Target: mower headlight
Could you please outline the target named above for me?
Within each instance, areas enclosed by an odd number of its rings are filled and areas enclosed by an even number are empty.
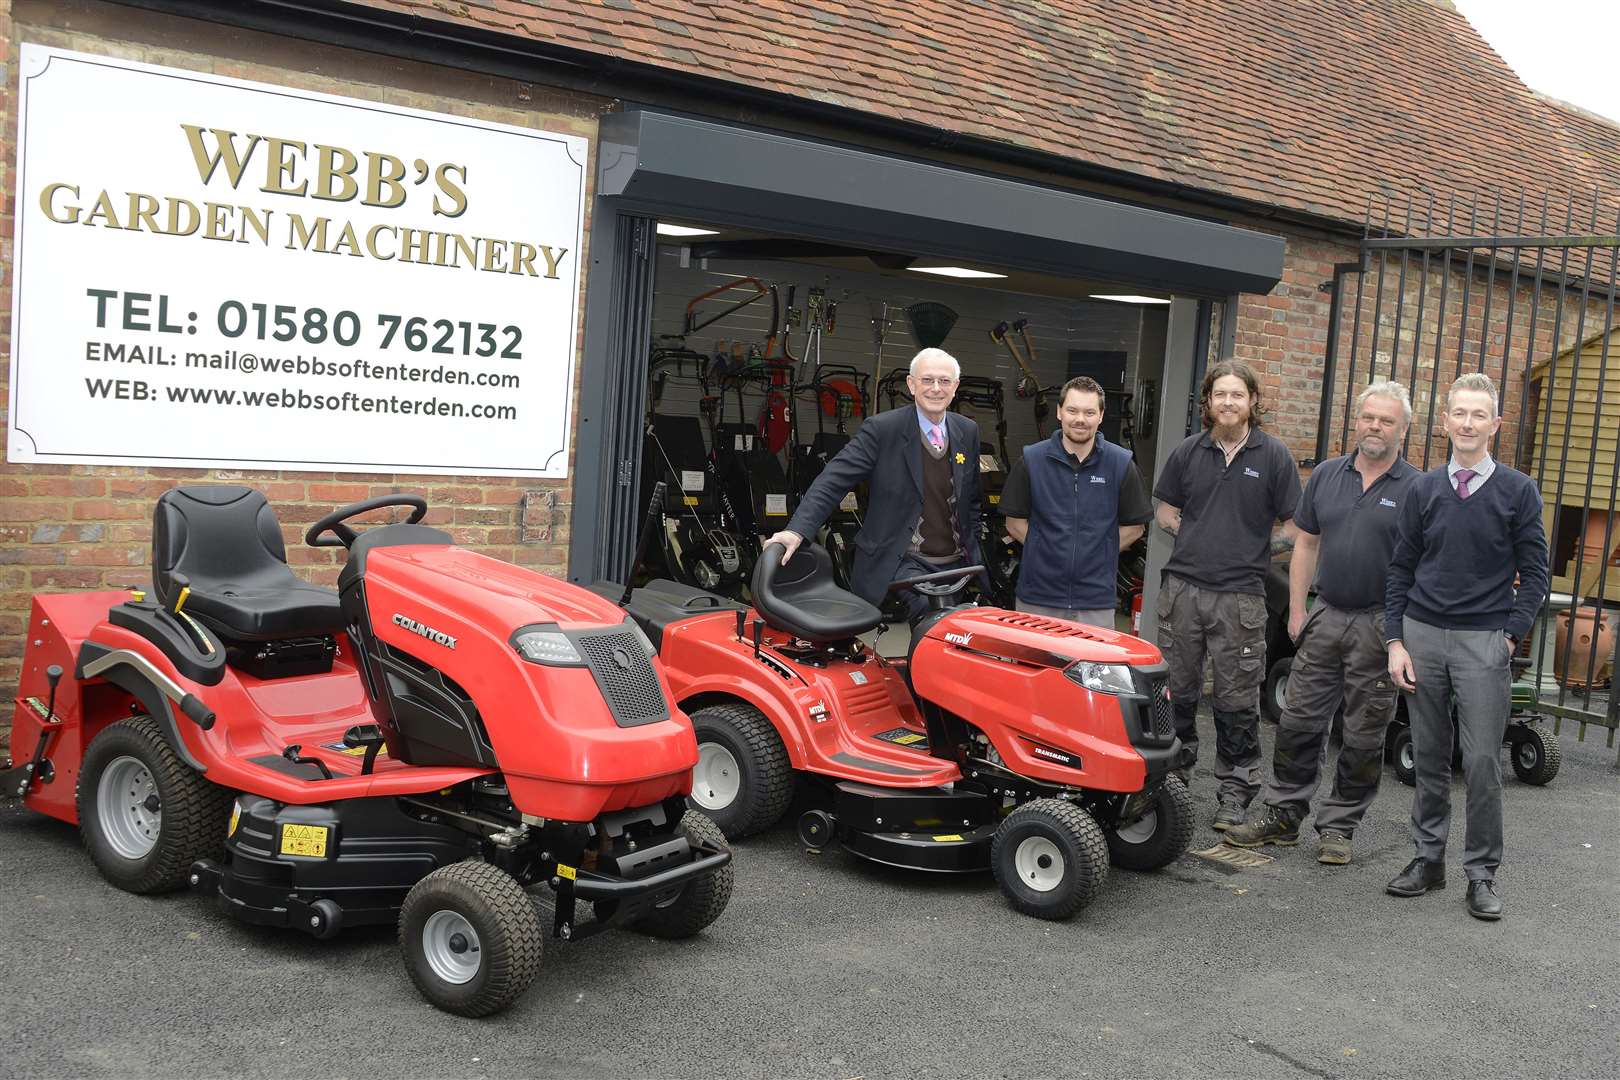
[[[1130,668],[1126,665],[1101,663],[1088,661],[1077,661],[1065,670],[1066,676],[1091,691],[1115,695],[1135,693],[1135,687]]]
[[[632,619],[627,619],[624,624],[635,636],[649,660],[656,658],[656,650],[649,638],[639,625]]]
[[[538,663],[557,666],[579,666],[584,664],[584,660],[574,645],[565,634],[556,629],[520,628],[511,638],[511,643],[526,660]]]

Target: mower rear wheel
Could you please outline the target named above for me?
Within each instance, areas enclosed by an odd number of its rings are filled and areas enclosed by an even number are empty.
[[[1099,892],[1108,872],[1108,846],[1102,830],[1088,813],[1073,804],[1059,799],[1037,799],[1015,809],[999,826],[992,841],[991,862],[995,878],[1014,908],[1026,914],[1052,920],[1067,919],[1091,902]]]
[[[749,705],[738,703],[706,706],[691,713],[699,749],[699,761],[693,771],[693,790],[688,803],[715,821],[726,838],[736,840],[767,829],[779,820],[793,797],[795,777],[781,737],[763,713]]]
[[[105,728],[92,741],[83,759],[76,794],[81,840],[102,876],[118,888],[137,894],[159,893],[185,887],[193,862],[220,854],[227,826],[230,792],[212,783],[182,762],[154,721],[145,715],[131,717]]]
[[[1559,772],[1561,765],[1561,748],[1556,735],[1526,724],[1509,728],[1511,764],[1516,775],[1522,782],[1539,786],[1548,784]]]
[[[1146,813],[1136,820],[1104,831],[1113,865],[1127,869],[1142,871],[1158,870],[1179,858],[1188,848],[1193,830],[1193,801],[1190,792],[1178,776],[1170,774],[1161,782]]]
[[[538,972],[543,955],[544,933],[531,898],[512,876],[488,863],[469,860],[443,867],[422,878],[409,892],[399,915],[398,936],[407,973],[423,996],[436,1007],[458,1015],[476,1017],[489,1015],[504,1009],[525,992]]]
[[[675,896],[661,904],[633,924],[636,929],[660,938],[677,939],[693,936],[711,924],[725,909],[731,896],[734,880],[733,864],[728,863],[718,871],[689,883]],[[695,810],[689,810],[683,815],[682,827],[693,844],[726,849],[727,845],[719,826],[706,815]]]

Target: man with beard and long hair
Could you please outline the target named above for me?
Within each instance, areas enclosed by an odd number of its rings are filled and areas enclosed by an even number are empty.
[[[1210,368],[1200,389],[1205,431],[1190,436],[1168,456],[1154,491],[1157,523],[1176,538],[1164,571],[1158,603],[1158,642],[1167,663],[1177,733],[1184,746],[1182,777],[1187,780],[1198,751],[1196,720],[1206,654],[1213,665],[1218,809],[1212,826],[1221,832],[1244,822],[1244,812],[1260,788],[1259,693],[1265,669],[1266,581],[1274,523],[1290,521],[1301,493],[1297,469],[1285,444],[1261,430],[1262,407],[1259,380],[1248,364],[1228,358]]]
[[[1396,709],[1395,687],[1389,675],[1384,633],[1385,587],[1400,509],[1417,472],[1400,454],[1411,419],[1410,398],[1401,383],[1386,381],[1369,384],[1356,399],[1356,449],[1315,467],[1292,519],[1298,529],[1289,572],[1289,635],[1297,644],[1274,750],[1272,777],[1260,796],[1267,809],[1258,820],[1227,830],[1224,841],[1239,847],[1295,844],[1318,784],[1324,744],[1341,701],[1344,706],[1343,738],[1330,794],[1318,805],[1315,822],[1319,838],[1318,861],[1332,866],[1350,863],[1352,834],[1376,796],[1382,771],[1384,733]],[[1318,591],[1314,605],[1307,607],[1313,581]]]

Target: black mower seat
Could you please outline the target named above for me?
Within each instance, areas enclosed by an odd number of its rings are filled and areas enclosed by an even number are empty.
[[[836,585],[831,557],[823,546],[809,542],[803,543],[785,566],[780,563],[782,547],[778,544],[767,545],[755,566],[751,587],[756,608],[769,626],[792,634],[797,638],[817,644],[844,640],[877,627],[882,617],[878,607]]]
[[[228,641],[261,641],[332,634],[344,625],[337,592],[303,582],[289,569],[280,525],[264,494],[247,486],[175,487],[159,498],[153,516],[153,591],[158,602],[168,608],[181,590],[172,578],[177,572],[189,577],[191,593],[183,610]]]

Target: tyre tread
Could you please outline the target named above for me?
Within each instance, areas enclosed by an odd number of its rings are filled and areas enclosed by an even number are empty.
[[[1161,830],[1144,843],[1129,843],[1119,839],[1114,829],[1105,830],[1105,837],[1113,864],[1129,870],[1148,871],[1160,869],[1179,858],[1190,846],[1194,822],[1193,798],[1189,790],[1179,777],[1171,774],[1164,778],[1155,799],[1155,807],[1162,827],[1168,822],[1168,831]]]
[[[529,894],[509,874],[490,864],[473,859],[444,866],[423,878],[408,894],[398,919],[398,936],[408,975],[424,997],[441,1009],[467,1017],[487,1016],[506,1008],[526,991],[540,968],[544,950],[544,934]],[[481,988],[466,1001],[447,1000],[423,979],[414,960],[414,950],[409,940],[414,914],[422,907],[439,901],[447,891],[456,901],[463,901],[468,893],[476,896],[488,915],[496,923],[503,949],[484,948],[487,967]]]
[[[996,880],[1014,907],[1025,914],[1052,920],[1067,919],[1091,903],[1101,891],[1109,866],[1107,841],[1101,828],[1088,812],[1063,799],[1040,798],[1021,805],[1010,813],[997,831],[992,842],[991,864]],[[1076,867],[1076,887],[1061,903],[1053,905],[1030,904],[1008,888],[1002,873],[1002,853],[1012,828],[1021,820],[1029,817],[1046,817],[1068,833],[1074,847],[1085,855],[1084,862]]]
[[[163,795],[163,826],[150,863],[140,874],[122,879],[103,860],[120,857],[97,849],[95,826],[86,827],[86,821],[96,821],[98,792],[84,782],[85,771],[81,771],[76,797],[81,841],[96,867],[110,883],[135,894],[151,894],[172,891],[187,886],[192,863],[222,854],[231,792],[207,779],[180,760],[153,717],[138,714],[106,727],[92,741],[86,755],[99,782],[106,762],[99,757],[144,749],[146,756],[141,758],[151,771]]]
[[[656,937],[667,939],[679,939],[693,936],[714,922],[728,905],[734,884],[734,866],[729,862],[718,871],[688,884],[674,904],[667,908],[654,910],[636,922],[635,928]],[[691,840],[726,849],[725,839],[718,825],[706,815],[695,809],[690,809],[683,815],[682,826]]]
[[[744,749],[754,759],[749,763],[738,763],[750,772],[756,782],[739,795],[740,805],[736,821],[728,830],[722,826],[726,839],[735,840],[756,834],[777,824],[793,798],[796,780],[788,754],[780,736],[768,718],[753,706],[742,703],[726,703],[706,706],[693,713],[692,718],[695,727],[705,720],[716,719],[731,727],[742,740]]]

